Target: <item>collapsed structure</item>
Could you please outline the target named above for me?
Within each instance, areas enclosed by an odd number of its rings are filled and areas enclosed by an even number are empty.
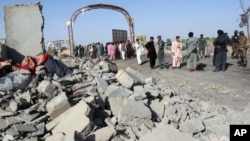
[[[170,88],[150,76],[146,76],[130,67],[125,70],[118,69],[116,65],[104,58],[95,60],[87,58],[70,60],[68,58],[60,60],[70,67],[74,69],[74,73],[60,77],[47,75],[45,67],[42,65],[36,66],[35,75],[29,72],[21,69],[9,74],[14,81],[10,81],[7,79],[0,79],[0,140],[6,141],[13,140],[28,140],[36,141],[40,140],[53,141],[81,141],[85,140],[94,141],[105,141],[109,140],[114,141],[140,140],[145,141],[158,140],[156,141],[175,140],[195,141],[200,140],[208,141],[215,140],[229,140],[229,124],[245,124],[249,123],[249,107],[241,112],[237,112],[231,109],[222,106],[212,105],[199,99],[195,99],[184,93],[177,93]],[[26,52],[21,55],[34,55],[41,50],[41,41],[42,37],[40,33],[35,43],[21,45],[21,40],[14,40],[14,38],[20,38],[14,32],[22,29],[8,29],[7,46],[15,46],[14,50],[21,50],[38,45],[32,51],[36,50],[38,52]],[[34,11],[41,10],[39,5],[31,5]],[[5,8],[7,13],[16,10],[11,8]],[[32,35],[27,35],[23,40],[31,39]],[[37,27],[42,27],[40,20]],[[11,28],[14,23],[5,28]],[[22,7],[14,6],[18,9]],[[8,16],[4,16],[7,21]]]
[[[177,93],[167,86],[159,83],[153,78],[145,76],[139,72],[130,68],[118,70],[117,65],[107,60],[94,60],[85,58],[76,61],[74,66],[68,59],[61,60],[67,65],[75,68],[74,73],[60,78],[55,76],[51,77],[44,76],[43,66],[38,66],[36,70],[36,75],[32,77],[27,86],[16,90],[1,91],[1,96],[0,101],[1,105],[0,112],[0,129],[1,133],[0,140],[44,140],[48,141],[55,140],[70,140],[74,141],[89,140],[113,141],[118,140],[150,140],[155,139],[163,141],[168,138],[174,140],[182,140],[184,137],[186,141],[221,139],[222,140],[228,140],[229,136],[229,124],[243,124],[248,122],[249,118],[249,108],[241,112],[236,112],[231,109],[216,105],[212,105],[198,99],[194,99],[187,94],[183,93]]]

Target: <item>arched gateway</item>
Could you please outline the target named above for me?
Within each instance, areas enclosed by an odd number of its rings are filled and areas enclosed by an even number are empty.
[[[70,51],[74,46],[73,29],[74,23],[78,15],[87,11],[95,9],[108,9],[117,11],[123,14],[127,20],[129,26],[130,32],[130,37],[131,41],[133,41],[135,40],[134,29],[134,23],[133,19],[128,12],[124,9],[120,7],[112,5],[104,4],[95,4],[93,5],[89,5],[85,7],[79,9],[74,12],[71,18],[66,24],[68,25],[68,29],[69,39]]]

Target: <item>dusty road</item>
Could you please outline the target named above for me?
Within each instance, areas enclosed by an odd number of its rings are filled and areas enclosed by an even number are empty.
[[[194,98],[198,98],[202,100],[206,101],[212,104],[224,105],[236,110],[243,110],[248,104],[250,100],[250,62],[246,68],[238,67],[236,59],[227,58],[228,67],[225,72],[211,72],[214,70],[214,66],[212,64],[212,57],[199,60],[199,72],[191,72],[187,71],[186,66],[182,66],[181,69],[171,69],[171,57],[169,53],[165,54],[166,65],[170,66],[169,69],[161,69],[157,66],[159,61],[156,61],[156,68],[152,70],[150,69],[148,60],[145,55],[141,57],[144,62],[143,65],[138,65],[136,58],[129,59],[125,60],[119,60],[113,61],[118,65],[119,69],[126,69],[128,66],[142,73],[148,77],[153,77],[157,79],[159,84],[166,86],[174,90],[177,94],[184,93],[188,94]],[[247,60],[250,60],[249,56]]]

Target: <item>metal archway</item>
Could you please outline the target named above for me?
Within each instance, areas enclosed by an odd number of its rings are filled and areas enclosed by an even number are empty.
[[[95,9],[100,9],[100,8],[104,9],[108,9],[117,11],[121,13],[126,17],[129,27],[130,33],[130,37],[131,41],[135,41],[134,28],[134,21],[133,19],[128,12],[124,9],[120,7],[114,5],[104,4],[92,4],[94,5],[89,5],[85,7],[79,9],[74,12],[70,20],[66,23],[68,26],[69,42],[70,50],[70,54],[71,56],[71,51],[74,46],[73,29],[74,23],[78,15],[87,11]]]

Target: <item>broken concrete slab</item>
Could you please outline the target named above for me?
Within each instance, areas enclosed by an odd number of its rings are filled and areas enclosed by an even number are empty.
[[[41,81],[43,82],[40,82],[37,88],[38,92],[42,93],[49,97],[51,97],[52,94],[53,96],[53,91],[54,93],[57,88],[57,86],[56,86],[49,81],[45,80]]]
[[[50,136],[46,137],[45,141],[65,141],[65,137],[64,133],[60,132],[59,132],[57,133],[56,133]]]
[[[4,8],[4,19],[5,25],[6,41],[6,45],[9,47],[8,52],[8,57],[13,59],[14,62],[19,63],[23,60],[23,57],[29,55],[34,56],[42,52],[43,36],[43,32],[44,22],[42,14],[42,7],[41,5],[37,3],[37,4],[20,5],[6,6]]]
[[[121,69],[120,69],[116,75],[116,77],[120,84],[125,87],[129,89],[133,89],[131,88],[136,84],[141,84],[141,82],[139,81],[134,77],[126,71]]]
[[[12,125],[17,124],[23,122],[23,120],[20,120],[15,117],[16,116],[10,116],[12,117],[7,117],[5,118],[7,125]]]
[[[100,129],[99,129],[92,133],[87,136],[86,139],[88,141],[106,141],[110,140],[111,137],[116,134],[116,130],[115,132],[114,128],[110,128],[109,126],[105,127],[104,127]]]
[[[204,130],[205,128],[205,126],[204,126],[202,121],[201,118],[197,118],[195,119],[188,120],[184,123],[180,124],[180,130],[187,133],[193,134]]]
[[[150,107],[153,112],[153,116],[154,118],[154,115],[157,120],[161,120],[162,119],[164,115],[165,105],[157,100],[153,100],[152,102],[151,100]]]
[[[96,76],[95,79],[97,83],[98,88],[98,92],[100,93],[104,93],[107,89],[108,87],[108,83],[103,79],[99,76]]]
[[[4,131],[8,126],[8,125],[5,119],[0,119],[0,131]]]
[[[170,125],[161,124],[155,128],[150,132],[148,132],[139,139],[142,141],[151,141],[155,140],[160,141],[166,141],[166,139],[170,141],[182,141],[184,139],[186,141],[198,141],[198,140],[193,138],[191,134],[185,133],[183,133],[176,129]]]
[[[50,122],[46,124],[47,131],[48,130],[52,130],[52,132],[53,134],[59,132],[64,132],[65,134],[76,131],[81,132],[85,135],[89,133],[91,128],[91,125],[89,117],[88,117],[90,113],[90,109],[88,105],[82,100],[81,101],[71,108],[66,111]]]
[[[118,116],[118,115],[124,104],[124,99],[130,96],[132,94],[129,91],[120,87],[116,88],[113,92],[108,94],[108,99],[109,103],[112,113],[114,116]]]
[[[146,80],[146,76],[139,72],[129,67],[128,66],[126,70],[137,82],[141,82],[139,83],[144,84]]]
[[[46,105],[46,109],[48,113],[53,119],[55,118],[67,110],[71,107],[70,103],[68,102],[68,98],[66,94],[66,93],[63,92],[63,93],[58,94],[58,95],[49,101]]]
[[[30,136],[39,136],[44,134],[45,132],[45,123],[43,122],[37,125],[36,126],[37,131],[31,133]]]
[[[15,115],[17,113],[13,112],[6,111],[0,108],[0,117],[11,116]]]
[[[125,99],[124,104],[124,105],[118,116],[118,122],[125,125],[139,127],[144,123],[151,121],[151,117],[152,117],[150,109],[144,105],[143,101],[136,101],[129,99]]]
[[[21,132],[33,132],[37,131],[37,128],[35,126],[31,125],[18,124],[13,126],[16,131]]]

